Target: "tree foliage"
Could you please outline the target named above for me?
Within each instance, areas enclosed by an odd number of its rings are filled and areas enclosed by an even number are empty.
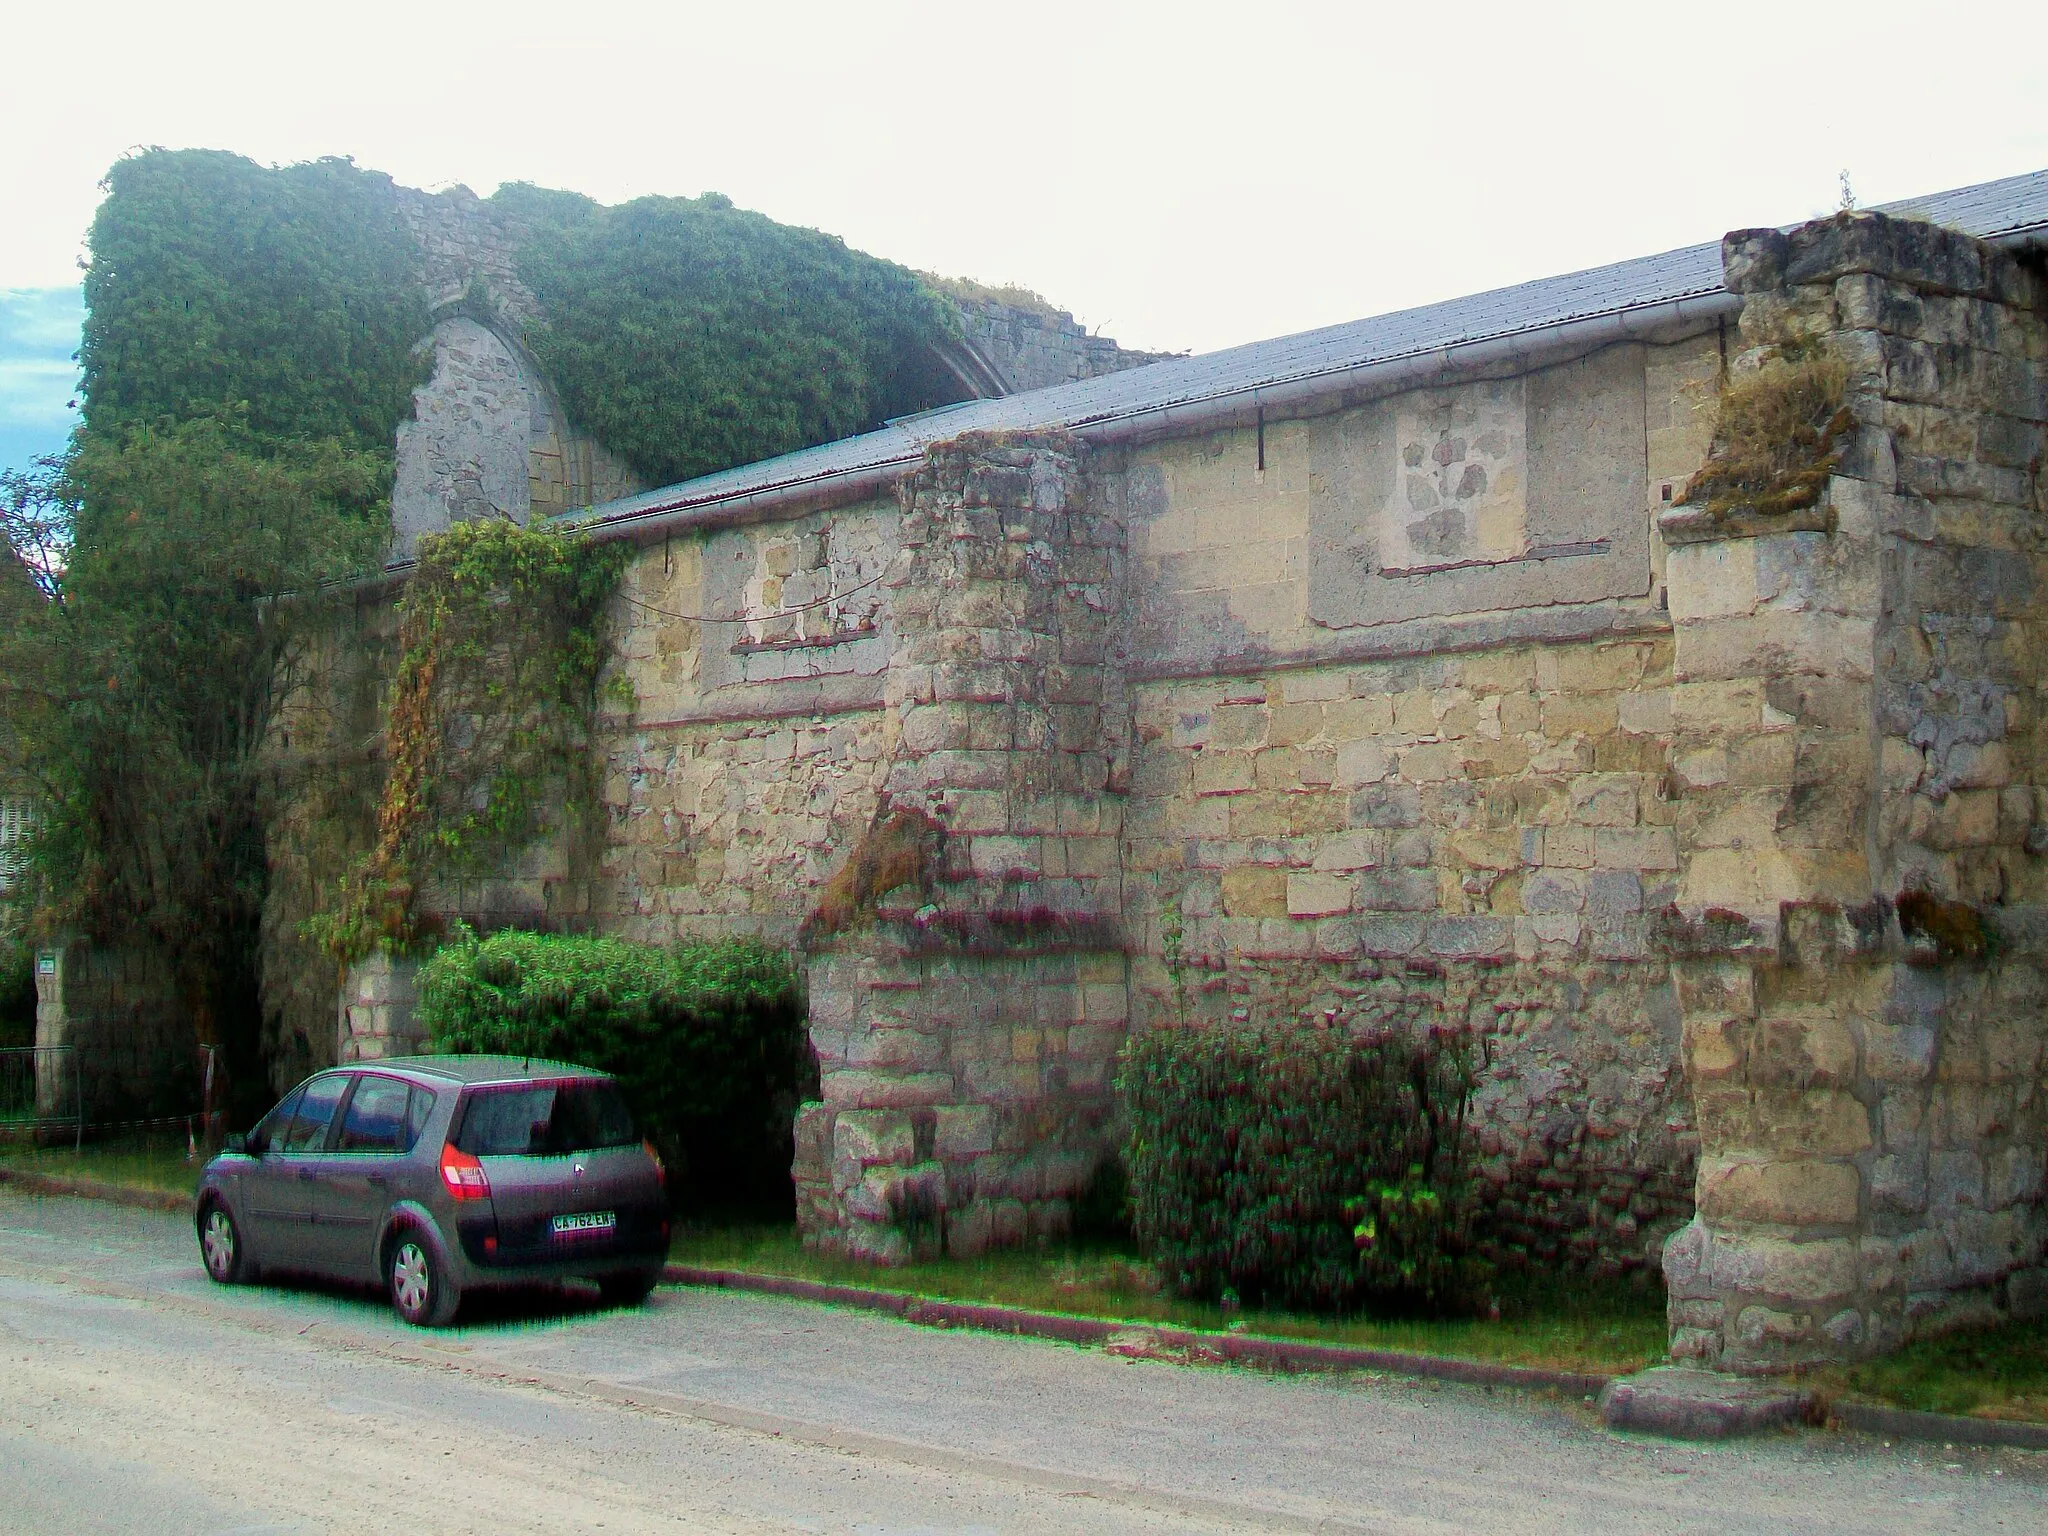
[[[309,643],[329,613],[328,584],[373,567],[387,534],[393,434],[423,364],[413,346],[427,326],[416,253],[390,180],[335,159],[270,171],[229,153],[147,150],[114,165],[90,235],[82,424],[67,455],[0,484],[0,516],[10,555],[0,585],[0,741],[39,802],[27,887],[41,931],[79,930],[107,943],[145,942],[170,958],[201,1039],[227,1045],[233,1069],[255,1067],[257,938],[265,880],[266,749],[280,711],[302,682]],[[245,1091],[261,1092],[256,1071],[237,1070]]]
[[[541,303],[544,319],[526,338],[561,393],[570,416],[657,484],[680,480],[850,435],[892,417],[960,398],[958,386],[934,370],[930,350],[956,323],[948,306],[906,268],[852,250],[835,236],[779,224],[713,193],[693,199],[651,197],[608,208],[574,195],[514,184],[493,199],[536,232],[520,254],[519,271]]]
[[[89,433],[106,439],[158,422],[227,414],[259,438],[325,440],[386,455],[424,365],[414,346],[429,328],[417,246],[405,225],[392,179],[334,158],[271,169],[226,152],[149,150],[117,162],[106,178],[107,195],[92,224],[86,291],[88,311],[80,357],[84,378],[83,416]]]
[[[264,747],[279,709],[299,683],[307,636],[320,617],[320,583],[362,565],[376,546],[387,471],[383,459],[333,442],[265,443],[211,418],[103,438],[87,432],[42,495],[68,511],[67,561],[48,596],[19,582],[0,640],[0,701],[17,768],[38,795],[38,831],[31,844],[30,884],[44,930],[78,929],[110,941],[149,941],[171,958],[202,1039],[251,1048],[254,944],[263,888]]]

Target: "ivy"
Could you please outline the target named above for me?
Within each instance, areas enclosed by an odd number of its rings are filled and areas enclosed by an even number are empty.
[[[266,439],[329,439],[387,456],[425,362],[413,349],[430,325],[419,273],[420,258],[390,178],[333,158],[272,169],[223,151],[151,149],[116,162],[105,179],[107,194],[92,224],[82,349],[83,419],[88,432],[111,438],[159,420],[226,416]]]
[[[910,270],[850,249],[838,237],[778,224],[712,193],[693,200],[651,196],[608,209],[571,194],[512,184],[492,199],[534,232],[519,254],[519,273],[540,301],[545,321],[529,328],[527,342],[558,388],[571,418],[656,484],[682,480],[868,430],[886,419],[962,398],[958,385],[934,367],[930,350],[957,326],[951,308]]]
[[[421,540],[417,566],[401,603],[400,654],[385,727],[386,777],[378,808],[376,842],[343,882],[335,907],[308,920],[307,931],[343,966],[380,946],[405,948],[426,937],[418,907],[424,885],[439,876],[488,870],[513,851],[560,827],[558,818],[589,806],[589,753],[599,674],[607,652],[603,613],[628,555],[626,547],[499,520],[478,520]]]

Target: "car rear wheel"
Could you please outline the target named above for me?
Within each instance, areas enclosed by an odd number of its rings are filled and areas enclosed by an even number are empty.
[[[417,1327],[443,1327],[454,1318],[460,1299],[434,1244],[421,1231],[409,1230],[400,1233],[391,1245],[387,1262],[388,1289],[395,1310],[404,1321]]]
[[[645,1300],[662,1277],[659,1266],[643,1270],[601,1277],[598,1283],[603,1303],[613,1307],[636,1307]]]
[[[230,1212],[221,1203],[208,1204],[200,1222],[200,1243],[203,1262],[210,1279],[219,1284],[238,1284],[248,1278],[250,1270],[238,1228]]]

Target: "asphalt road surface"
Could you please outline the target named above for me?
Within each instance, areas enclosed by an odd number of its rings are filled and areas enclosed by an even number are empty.
[[[41,1533],[684,1532],[914,1533],[1191,1531],[1466,1532],[2048,1532],[2048,1454],[1927,1447],[1809,1430],[1704,1448],[1611,1435],[1578,1403],[1373,1377],[1290,1377],[1120,1359],[1091,1349],[918,1326],[796,1302],[666,1287],[633,1312],[545,1293],[471,1311],[462,1327],[439,1334],[404,1329],[378,1298],[340,1290],[211,1287],[181,1217],[0,1193],[0,1531]]]

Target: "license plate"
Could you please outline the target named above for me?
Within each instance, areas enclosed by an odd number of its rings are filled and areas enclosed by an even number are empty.
[[[616,1213],[608,1212],[589,1212],[555,1216],[552,1222],[553,1233],[558,1236],[598,1232],[609,1232],[616,1227]]]

